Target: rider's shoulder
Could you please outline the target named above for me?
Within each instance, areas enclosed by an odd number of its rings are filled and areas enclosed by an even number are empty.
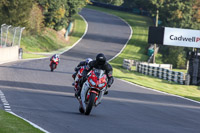
[[[81,61],[79,64],[81,65],[85,65],[85,61]]]
[[[112,66],[107,62],[106,61],[105,65],[108,69],[112,69]]]

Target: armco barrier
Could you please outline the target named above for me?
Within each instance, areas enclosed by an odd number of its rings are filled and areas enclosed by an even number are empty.
[[[142,64],[140,63],[144,64],[154,67],[164,68],[167,69],[172,70],[172,65],[170,64],[156,64],[144,62],[133,60],[128,59],[124,59],[123,62],[123,68],[130,70],[131,70],[131,66],[137,66],[137,64]]]
[[[0,48],[0,54],[1,58],[0,59],[0,63],[12,61],[14,61],[18,60],[19,52],[18,54],[19,50],[19,46],[15,46],[11,47],[6,47]]]
[[[130,70],[131,70],[131,66],[133,65],[133,60],[124,59],[123,62],[123,68]]]
[[[182,72],[180,72],[172,71],[172,65],[170,64],[155,64],[142,62],[126,59],[124,59],[123,62],[123,68],[130,70],[131,70],[131,67],[135,65],[136,67],[136,71],[144,74],[147,75],[153,76],[162,79],[179,83],[180,84],[187,84],[186,81],[187,83],[186,75]]]
[[[130,70],[131,70],[132,65],[133,66],[137,66],[137,64],[144,63],[144,62],[132,60],[126,59],[124,59],[123,62],[123,68]]]
[[[184,84],[185,82],[185,77],[186,75],[182,72],[171,71],[171,70],[163,68],[150,66],[146,64],[139,64],[135,67],[137,67],[137,71],[146,75],[155,76],[153,77],[158,77],[158,78],[170,81],[172,81],[176,82],[180,84]]]

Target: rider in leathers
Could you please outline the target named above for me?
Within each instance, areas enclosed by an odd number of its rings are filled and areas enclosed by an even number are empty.
[[[105,70],[105,74],[106,74],[108,79],[107,86],[107,87],[111,87],[111,86],[114,81],[114,79],[112,75],[113,70],[111,65],[107,62],[106,61],[106,56],[105,58],[104,54],[101,53],[97,54],[96,59],[96,60],[91,61],[86,67],[82,73],[82,77],[83,76],[80,81],[81,85],[82,88],[83,83],[86,81],[87,77],[87,73],[89,72],[94,68],[98,69]],[[109,93],[108,92],[106,89],[105,94]]]
[[[77,66],[76,68],[75,66],[75,70],[74,68],[75,72],[72,76],[75,81],[75,78],[78,72],[82,66],[87,66],[89,63],[90,62],[93,60],[91,58],[87,58],[85,61],[81,61]],[[72,85],[73,85],[73,84],[72,83]]]

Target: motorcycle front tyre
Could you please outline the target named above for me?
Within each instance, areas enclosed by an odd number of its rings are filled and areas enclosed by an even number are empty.
[[[53,72],[56,64],[54,63],[52,63],[51,66],[51,72]]]
[[[89,115],[91,111],[95,101],[96,94],[95,93],[91,93],[89,98],[88,103],[86,107],[85,115]]]

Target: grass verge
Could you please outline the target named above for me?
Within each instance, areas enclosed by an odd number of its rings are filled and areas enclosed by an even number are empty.
[[[120,55],[116,58],[110,62],[113,67],[114,71],[113,73],[114,77],[122,79],[136,84],[150,88],[168,93],[177,95],[181,96],[198,101],[200,101],[200,87],[198,86],[192,86],[180,85],[174,82],[170,82],[166,80],[155,78],[151,76],[147,76],[137,72],[133,71],[126,70],[122,68],[123,59],[130,59],[142,61],[147,61],[148,57],[147,54],[148,42],[147,44],[148,34],[148,27],[153,24],[152,20],[148,17],[126,13],[108,9],[97,7],[91,6],[87,6],[87,8],[97,10],[111,14],[115,15],[123,19],[127,22],[128,22],[131,27],[133,31],[132,37],[131,38],[126,47]],[[157,55],[156,60],[156,62],[162,62],[161,59],[161,55]]]
[[[17,117],[16,117],[9,113],[2,110],[0,110],[0,133],[43,133],[43,132],[36,128],[35,128],[27,122]]]
[[[22,38],[21,45],[24,51],[23,57],[24,59],[31,58],[35,58],[46,57],[47,54],[41,52],[55,53],[64,51],[71,47],[71,46],[81,38],[85,31],[86,25],[86,24],[82,18],[78,15],[76,15],[75,18],[74,27],[72,33],[71,32],[69,41],[63,40],[63,38],[57,38],[57,33],[54,31],[50,29],[46,29],[45,33],[44,35],[36,36],[26,36]],[[43,133],[39,129],[35,128],[31,125],[25,121],[9,113],[2,110],[0,110],[0,133]]]
[[[74,26],[72,33],[70,33],[69,38],[67,41],[64,37],[64,33],[61,31],[57,32],[54,30],[46,28],[40,35],[31,35],[23,36],[21,42],[21,49],[22,47],[24,52],[23,57],[25,59],[30,58],[34,58],[45,57],[53,54],[62,52],[70,48],[75,42],[79,40],[82,35],[83,35],[85,31],[86,25],[84,21],[79,15],[75,15],[74,18],[75,19],[74,23],[73,27]]]

